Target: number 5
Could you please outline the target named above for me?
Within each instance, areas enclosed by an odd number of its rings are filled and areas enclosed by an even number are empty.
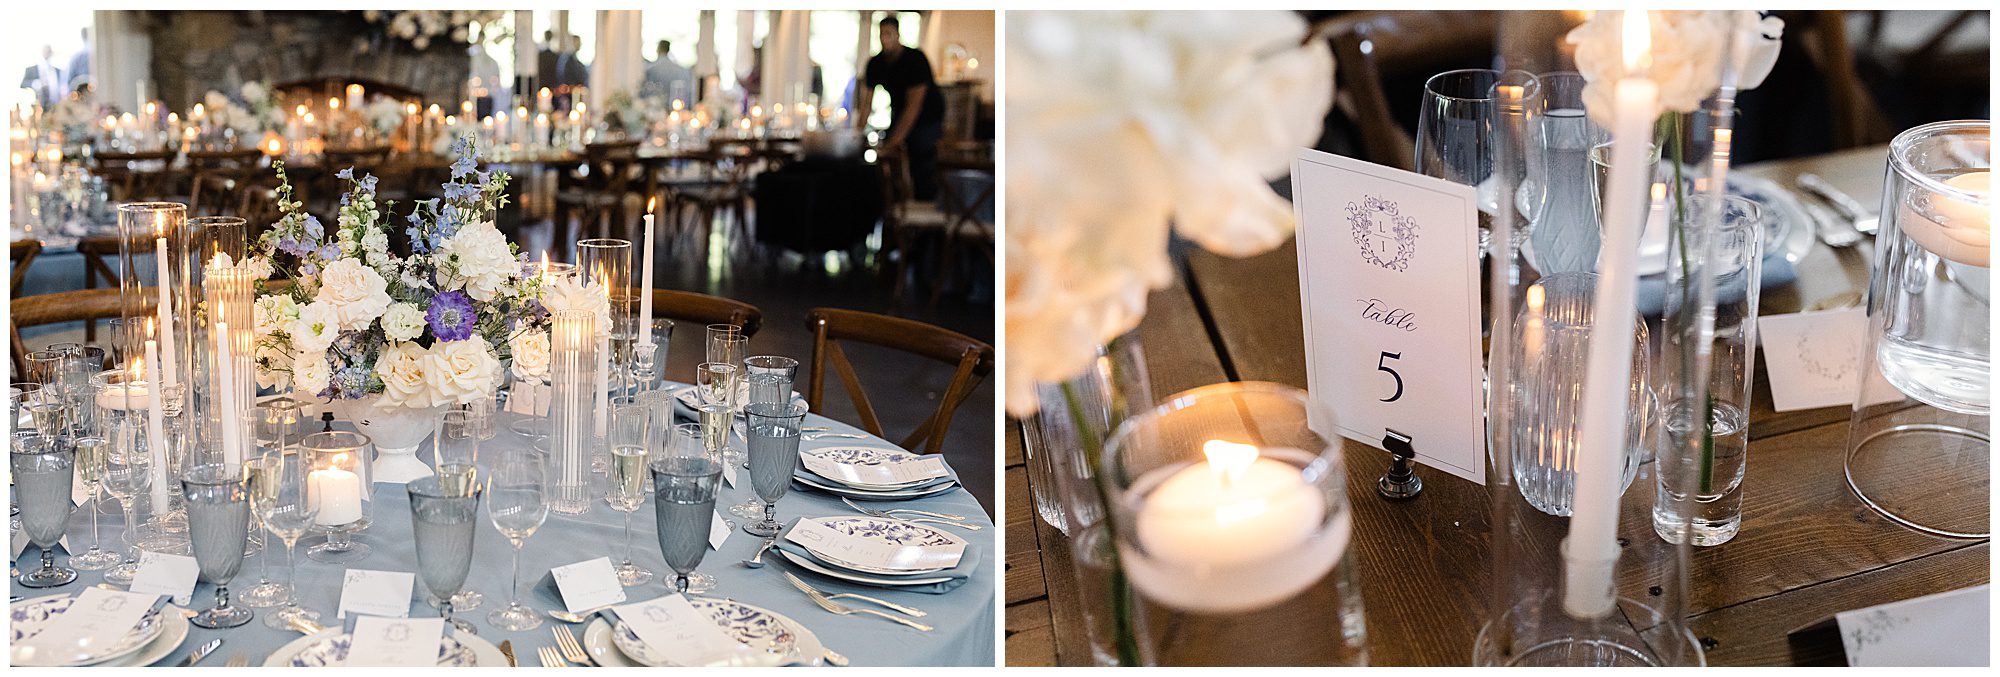
[[[1394,353],[1383,351],[1378,359],[1378,370],[1388,373],[1395,381],[1395,389],[1393,394],[1386,398],[1378,401],[1383,402],[1393,402],[1398,400],[1403,393],[1404,387],[1403,381],[1398,372],[1386,365],[1386,361],[1392,359],[1400,359],[1400,353]]]

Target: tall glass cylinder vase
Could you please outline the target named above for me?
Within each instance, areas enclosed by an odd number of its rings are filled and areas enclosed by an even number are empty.
[[[550,415],[553,427],[550,471],[552,482],[551,509],[564,514],[582,514],[590,509],[591,450],[593,446],[594,389],[601,360],[598,339],[598,315],[591,311],[566,309],[551,314],[551,363],[552,397]]]
[[[1853,493],[1877,513],[1906,527],[1939,537],[1971,539],[1990,538],[1990,318],[1991,122],[1981,120],[1938,122],[1907,130],[1892,141],[1875,250],[1876,264],[1871,280],[1868,331],[1860,361],[1864,385],[1851,419],[1844,474]]]
[[[1360,594],[1349,546],[1354,526],[1346,495],[1340,436],[1333,432],[1334,416],[1302,390],[1270,383],[1221,383],[1175,394],[1160,406],[1127,420],[1110,439],[1099,471],[1111,499],[1111,526],[1120,564],[1136,594],[1138,645],[1146,665],[1366,665],[1367,649]]]
[[[188,395],[195,380],[195,351],[198,298],[190,281],[192,240],[185,204],[166,202],[135,202],[118,207],[120,236],[120,319],[134,323],[120,336],[126,350],[143,351],[146,341],[153,341],[156,357],[146,367],[155,382],[161,419],[158,431],[151,433],[149,448],[159,461],[177,461],[197,442],[190,435]],[[177,463],[157,462],[151,465],[154,493],[165,494],[165,501],[152,501],[148,529],[183,546],[186,527]]]
[[[614,359],[619,353],[615,349],[625,345],[624,355],[630,355],[629,345],[636,336],[636,329],[628,319],[636,307],[636,297],[630,289],[632,242],[621,239],[585,239],[577,243],[577,272],[586,283],[596,285],[605,292],[609,307],[610,326],[598,327],[592,381],[594,410],[592,433],[600,439],[607,434],[609,401],[614,375],[620,371],[621,364]],[[616,330],[621,326],[629,327],[621,337]]]
[[[202,299],[204,347],[197,361],[205,372],[197,398],[197,411],[206,422],[205,446],[219,451],[222,463],[241,465],[254,442],[254,431],[243,427],[243,421],[254,406],[256,391],[253,310],[256,277],[244,263],[249,256],[250,230],[244,218],[203,215],[189,220],[196,242],[197,277]]]

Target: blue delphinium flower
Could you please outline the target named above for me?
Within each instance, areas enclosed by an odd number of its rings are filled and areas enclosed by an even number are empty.
[[[462,293],[454,291],[442,293],[434,297],[426,316],[429,325],[435,337],[443,341],[453,341],[467,339],[473,335],[477,319],[471,300]]]
[[[364,190],[371,193],[375,192],[378,181],[377,177],[371,174],[367,174],[359,182],[360,187]]]
[[[446,199],[455,203],[474,202],[481,196],[482,190],[478,185],[462,183],[448,183],[443,186],[443,193]]]
[[[336,177],[345,180],[353,180],[353,167],[350,167],[343,169],[336,173]]]
[[[303,229],[307,238],[313,241],[317,241],[324,238],[324,226],[315,216],[308,214],[304,220]]]
[[[329,243],[320,248],[318,254],[320,258],[330,261],[338,259],[340,255],[340,249],[337,244]]]
[[[477,166],[476,162],[471,155],[464,154],[460,154],[457,160],[454,161],[450,168],[452,173],[451,175],[453,180],[461,179],[475,171]],[[453,151],[457,152],[456,147]]]

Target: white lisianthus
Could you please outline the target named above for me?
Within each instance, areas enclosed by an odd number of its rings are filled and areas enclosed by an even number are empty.
[[[249,256],[239,264],[239,268],[256,280],[268,280],[274,272],[273,268],[268,257],[262,256]]]
[[[1775,17],[1760,17],[1755,10],[1669,10],[1648,12],[1650,35],[1649,63],[1644,75],[1659,85],[1659,105],[1666,111],[1685,113],[1694,111],[1726,81],[1734,82],[1740,91],[1758,87],[1775,64],[1781,44],[1783,21]],[[1591,118],[1609,127],[1613,122],[1615,82],[1627,76],[1622,40],[1623,12],[1599,12],[1567,34],[1567,41],[1576,46],[1575,62],[1587,82],[1583,97]],[[1724,65],[1725,53],[1729,54],[1731,63]]]
[[[427,317],[424,310],[413,304],[407,303],[395,303],[386,310],[381,319],[381,324],[387,338],[392,341],[409,341],[420,337],[426,328]]]
[[[369,231],[361,240],[361,246],[364,251],[370,254],[382,254],[387,252],[389,243],[388,237],[385,231],[378,229]]]
[[[384,313],[392,301],[386,291],[386,280],[377,272],[356,259],[344,258],[331,263],[320,274],[320,292],[315,303],[325,302],[333,306],[338,315],[340,329],[348,330],[366,329],[369,324]]]
[[[430,352],[424,375],[437,404],[467,404],[491,395],[497,388],[501,371],[499,361],[483,338],[476,336],[465,340],[441,342],[433,346]]]
[[[428,408],[436,403],[435,394],[426,379],[426,371],[429,355],[425,349],[412,342],[394,342],[384,349],[375,364],[375,371],[383,383],[382,404],[415,408]]]
[[[292,382],[295,391],[313,396],[327,389],[330,383],[331,371],[323,349],[319,350],[302,350],[292,358]]]
[[[1302,44],[1308,26],[1293,13],[1273,11],[1087,12],[1009,11],[1008,95],[1007,286],[1007,404],[1019,416],[1036,410],[1035,384],[1068,379],[1090,365],[1099,345],[1137,326],[1149,291],[1172,282],[1173,271],[1166,250],[1170,223],[1177,232],[1211,251],[1232,256],[1254,255],[1283,243],[1294,230],[1292,208],[1266,184],[1286,172],[1297,147],[1313,145],[1332,100],[1333,61],[1324,43]]]
[[[338,311],[335,306],[323,300],[317,300],[298,309],[296,318],[287,325],[286,333],[290,336],[293,348],[303,353],[323,353],[337,337],[340,330]]]
[[[264,335],[277,331],[286,331],[292,322],[299,318],[301,308],[289,294],[272,294],[259,297],[253,305],[253,326],[257,334]]]
[[[539,379],[547,375],[550,364],[552,348],[548,332],[543,330],[522,331],[509,340],[512,365],[511,369],[515,376],[522,378]]]
[[[489,221],[481,221],[464,227],[441,245],[435,255],[441,262],[441,282],[443,291],[451,291],[463,288],[472,299],[483,302],[492,301],[512,279],[520,274],[521,266],[513,253],[505,236]]]
[[[276,342],[260,340],[255,349],[256,379],[259,388],[284,388],[292,377],[292,355]],[[265,333],[260,329],[259,334]]]
[[[608,300],[604,287],[594,283],[583,284],[566,278],[544,287],[541,303],[552,314],[578,311],[591,312],[597,315],[597,338],[609,336],[610,320]]]

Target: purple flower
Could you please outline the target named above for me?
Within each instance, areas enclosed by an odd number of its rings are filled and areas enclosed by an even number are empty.
[[[476,161],[469,155],[461,155],[451,166],[452,178],[455,180],[462,178],[474,172],[476,168]],[[458,149],[454,148],[455,153]]]
[[[331,380],[331,387],[337,388],[346,396],[351,398],[358,397],[365,393],[369,377],[368,371],[359,367],[349,367],[339,371]]]
[[[471,300],[462,293],[453,291],[442,293],[434,297],[426,315],[428,323],[434,336],[440,341],[453,341],[467,339],[473,335],[477,319]]]
[[[471,202],[477,200],[482,192],[478,186],[464,183],[448,183],[443,186],[443,193],[446,199],[455,202]]]
[[[324,225],[314,216],[309,214],[305,216],[304,227],[305,235],[311,240],[317,241],[323,239],[324,235]]]
[[[336,173],[336,177],[345,180],[353,180],[353,167],[350,166]]]

